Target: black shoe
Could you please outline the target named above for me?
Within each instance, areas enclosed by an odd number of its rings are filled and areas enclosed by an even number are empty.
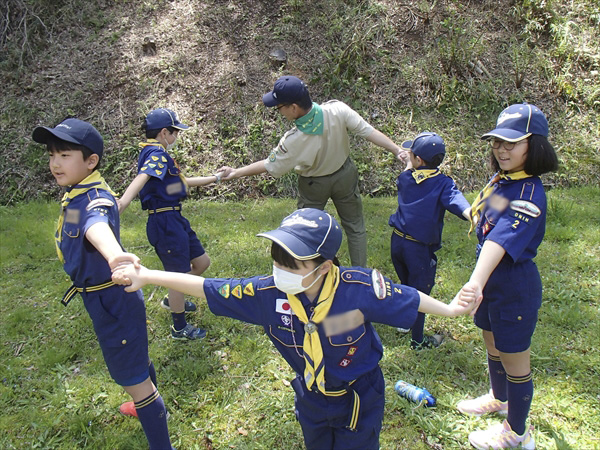
[[[188,301],[185,301],[185,312],[194,312],[197,310],[197,306],[192,302]],[[169,305],[169,301],[168,296],[165,296],[162,301],[161,303],[161,307],[168,310],[168,311],[172,311]]]

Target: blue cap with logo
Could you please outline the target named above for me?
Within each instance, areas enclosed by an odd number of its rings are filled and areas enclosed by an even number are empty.
[[[40,126],[35,128],[31,136],[35,142],[46,144],[51,136],[53,136],[64,141],[84,146],[88,148],[92,153],[96,154],[101,158],[103,154],[103,139],[99,132],[89,123],[75,118],[68,118],[63,121],[54,128]]]
[[[308,89],[305,83],[295,76],[286,75],[281,77],[275,82],[273,90],[263,95],[262,100],[265,106],[272,107],[281,104],[296,103],[310,95],[309,94]]]
[[[415,155],[426,161],[431,161],[433,157],[439,154],[445,154],[445,144],[442,138],[435,133],[429,132],[422,132],[414,140],[404,141],[401,145],[402,149],[410,150]]]
[[[309,260],[320,256],[331,261],[336,256],[342,241],[342,230],[336,220],[326,212],[318,209],[310,208],[303,208],[296,211],[283,219],[278,229],[258,234],[257,236],[264,237],[278,244],[287,252],[297,260]]]
[[[487,139],[494,137],[510,142],[516,142],[534,134],[548,137],[548,122],[545,116],[540,109],[533,105],[525,103],[521,104],[514,104],[505,109],[498,117],[495,129],[483,135],[481,139]]]
[[[164,108],[159,108],[151,111],[146,117],[145,122],[146,130],[160,130],[164,128],[172,127],[179,130],[186,130],[190,127],[180,122],[176,113],[170,109]]]

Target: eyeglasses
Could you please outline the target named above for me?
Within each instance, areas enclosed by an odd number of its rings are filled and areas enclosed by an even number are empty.
[[[284,103],[277,105],[276,108],[278,111],[282,108],[288,106],[290,106],[290,104]]]
[[[509,151],[514,149],[515,146],[521,143],[526,141],[526,139],[523,139],[519,141],[515,142],[511,142],[500,140],[494,139],[490,139],[489,143],[492,149],[498,149],[502,146],[503,146],[505,150]]]

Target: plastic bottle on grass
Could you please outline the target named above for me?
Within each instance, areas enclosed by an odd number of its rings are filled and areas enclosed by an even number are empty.
[[[418,387],[404,381],[400,380],[395,384],[394,390],[401,396],[415,403],[419,404],[423,403],[427,407],[436,407],[436,399],[430,393],[427,389]]]

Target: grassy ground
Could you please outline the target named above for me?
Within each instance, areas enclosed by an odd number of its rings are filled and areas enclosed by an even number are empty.
[[[70,283],[58,263],[51,238],[59,206],[54,203],[34,202],[0,210],[1,241],[0,318],[0,448],[91,448],[139,449],[147,443],[137,420],[120,416],[117,407],[128,398],[108,376],[88,317],[78,296],[66,309],[58,302]],[[302,449],[302,435],[293,413],[293,393],[288,381],[294,376],[259,328],[212,315],[204,304],[200,304],[201,313],[191,317],[191,321],[208,329],[208,338],[200,343],[173,342],[168,336],[169,316],[158,304],[165,292],[161,289],[146,288],[151,355],[158,370],[159,388],[171,413],[169,425],[173,443],[177,448]],[[532,347],[532,364],[536,391],[531,413],[538,448],[579,449],[599,448],[598,431],[600,427],[599,320],[600,238],[599,191],[596,187],[550,190],[547,234],[537,257],[545,288],[544,301]],[[414,353],[408,349],[408,338],[390,327],[377,326],[387,351],[381,364],[387,379],[387,399],[381,443],[384,449],[468,448],[467,432],[498,420],[495,416],[481,419],[463,417],[453,407],[458,400],[487,391],[485,354],[479,334],[469,318],[445,319],[428,317],[426,330],[443,332],[448,336],[440,349]],[[292,199],[226,203],[189,201],[184,210],[214,261],[206,276],[249,275],[271,271],[267,241],[254,237],[257,232],[276,227],[283,216],[295,208]],[[473,266],[474,238],[468,239],[464,222],[448,216],[434,296],[448,301],[469,275]],[[395,275],[390,261],[388,217],[395,207],[395,198],[364,198],[369,237],[369,264],[394,279]],[[123,242],[127,249],[138,254],[147,266],[161,267],[145,237],[145,218],[135,203],[123,216]],[[392,386],[398,378],[426,387],[439,399],[437,409],[417,408],[395,394]],[[340,256],[343,264],[350,262],[344,243]]]

